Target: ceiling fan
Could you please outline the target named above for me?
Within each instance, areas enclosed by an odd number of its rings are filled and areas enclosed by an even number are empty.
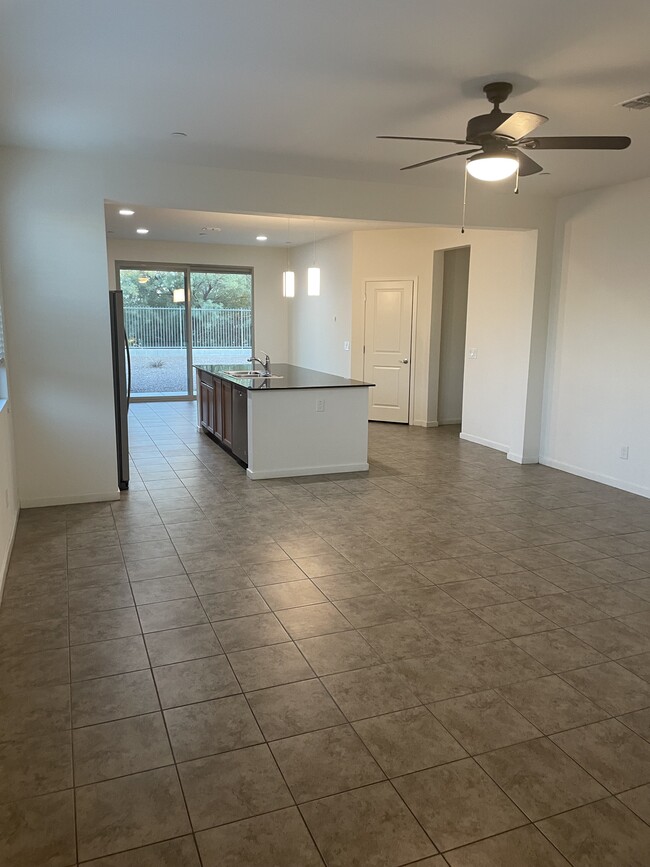
[[[501,112],[500,106],[512,92],[512,84],[508,82],[493,82],[484,86],[483,90],[488,100],[494,107],[490,113],[473,117],[468,121],[465,140],[409,136],[377,136],[382,139],[441,142],[473,146],[468,149],[405,166],[400,170],[409,170],[458,156],[472,155],[467,160],[467,172],[478,179],[496,181],[512,176],[518,171],[519,176],[533,175],[543,171],[543,167],[526,154],[523,150],[564,149],[611,150],[626,149],[632,140],[625,136],[592,136],[538,137],[531,134],[549,118],[530,112],[517,111],[513,113]]]

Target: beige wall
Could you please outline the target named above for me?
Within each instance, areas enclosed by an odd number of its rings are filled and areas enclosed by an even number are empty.
[[[117,497],[113,398],[108,303],[108,276],[104,215],[104,200],[156,207],[225,212],[311,215],[447,225],[456,223],[461,210],[458,188],[433,188],[412,184],[360,182],[214,169],[141,159],[88,157],[54,152],[5,149],[0,150],[0,253],[8,318],[13,332],[12,393],[18,481],[21,504],[40,505]],[[473,226],[505,226],[539,230],[546,238],[552,237],[554,202],[530,193],[514,196],[504,189],[474,187],[467,218]],[[353,287],[352,342],[358,325],[358,289]],[[426,413],[428,406],[428,381],[418,411]],[[543,297],[547,286],[538,278],[537,290]]]
[[[650,497],[650,245],[647,240],[650,223],[650,178],[566,198],[559,205],[554,282],[550,320],[548,359],[542,443],[542,461],[556,467]],[[621,460],[620,451],[623,446],[629,447],[629,459]]]
[[[352,375],[361,378],[363,370],[364,286],[369,280],[413,280],[416,287],[415,352],[412,358],[412,423],[420,425],[437,424],[440,332],[442,316],[443,259],[445,250],[470,246],[470,260],[467,329],[467,346],[478,348],[478,358],[465,363],[463,407],[463,434],[466,438],[506,451],[515,460],[521,460],[526,438],[532,435],[527,429],[528,382],[531,363],[543,366],[543,357],[532,357],[533,307],[535,293],[545,291],[536,281],[537,232],[469,230],[462,235],[458,229],[428,228],[354,233],[354,256],[352,332],[353,340]]]
[[[294,248],[291,252],[291,264],[296,276],[296,297],[287,301],[287,306],[290,310],[291,361],[298,365],[346,377],[350,377],[351,365],[351,351],[344,348],[344,344],[351,341],[353,250],[352,234],[348,233],[319,241],[316,247],[316,262],[321,270],[321,296],[306,296],[307,269],[314,261],[313,245],[309,244]]]

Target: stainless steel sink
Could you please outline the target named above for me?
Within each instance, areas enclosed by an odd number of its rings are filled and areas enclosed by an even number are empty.
[[[224,372],[229,376],[236,378],[251,378],[268,380],[266,379],[280,379],[284,377],[274,374],[267,374],[267,373],[255,370],[229,370]]]

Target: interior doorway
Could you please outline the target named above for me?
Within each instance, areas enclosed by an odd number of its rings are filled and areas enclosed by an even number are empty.
[[[443,251],[443,281],[438,398],[438,409],[437,413],[438,425],[453,425],[462,423],[463,387],[465,357],[470,247],[462,247]]]
[[[375,384],[370,390],[369,420],[402,423],[408,424],[410,401],[414,281],[367,281],[365,287],[364,379]]]

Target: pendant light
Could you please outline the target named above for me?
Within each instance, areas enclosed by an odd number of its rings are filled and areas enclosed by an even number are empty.
[[[312,220],[313,236],[313,262],[312,266],[308,268],[307,277],[307,292],[308,296],[320,296],[320,268],[316,265],[315,246],[315,220]]]
[[[283,297],[288,298],[293,298],[295,295],[295,275],[294,271],[290,269],[290,262],[289,258],[290,252],[290,218],[287,218],[287,239],[286,243],[287,255],[286,268],[283,274]]]

